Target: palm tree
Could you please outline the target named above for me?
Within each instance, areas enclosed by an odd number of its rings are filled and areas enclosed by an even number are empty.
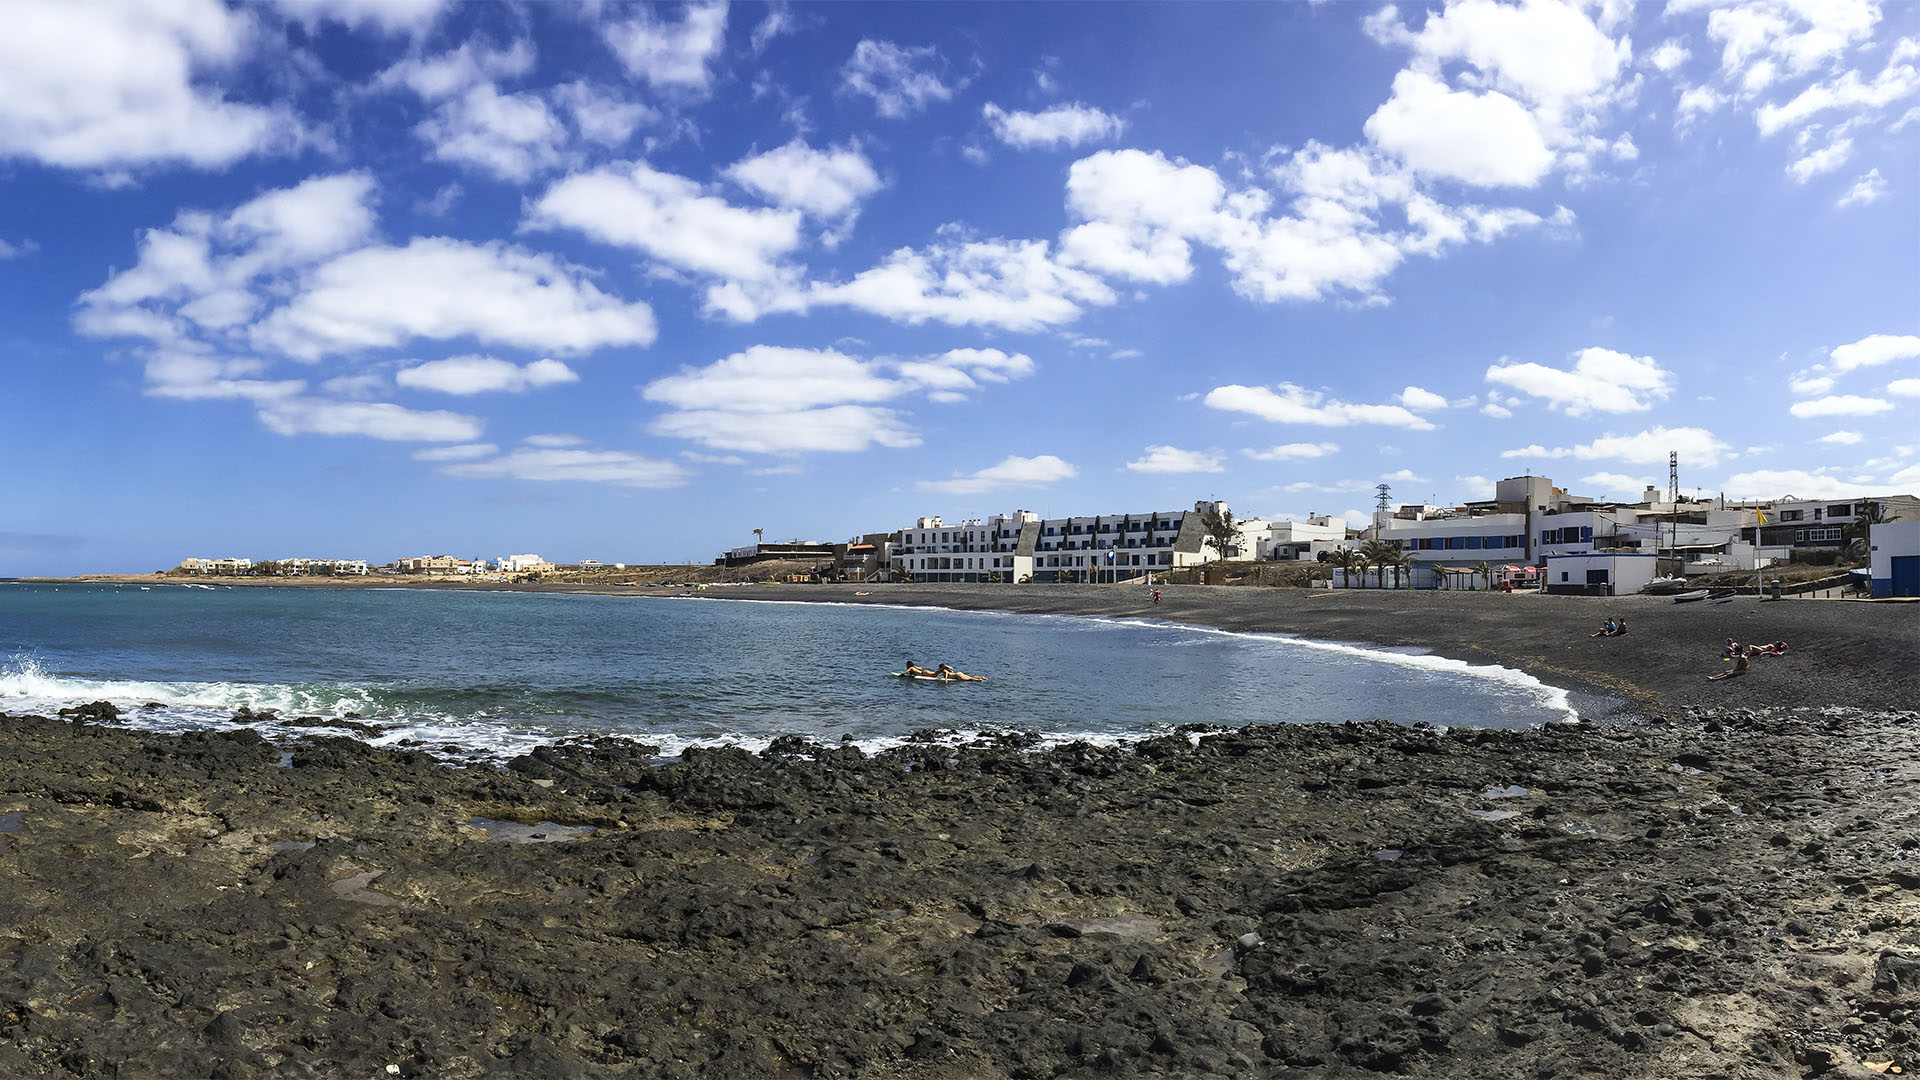
[[[1397,589],[1399,581],[1399,568],[1407,563],[1406,556],[1397,545],[1382,539],[1374,539],[1366,542],[1361,551],[1367,562],[1376,569],[1381,588],[1385,588],[1385,571],[1390,568],[1394,570],[1395,585]]]
[[[1357,549],[1342,546],[1328,553],[1328,562],[1344,572],[1344,587],[1351,588],[1352,576],[1356,571],[1364,572],[1365,559]]]
[[[1884,503],[1868,500],[1860,505],[1853,520],[1844,527],[1843,534],[1847,539],[1846,552],[1850,559],[1864,558],[1867,552],[1871,526],[1878,524],[1884,524],[1897,519],[1898,515],[1887,515]]]
[[[1481,578],[1486,589],[1491,592],[1492,586],[1493,569],[1487,561],[1481,560],[1475,569],[1477,574]]]

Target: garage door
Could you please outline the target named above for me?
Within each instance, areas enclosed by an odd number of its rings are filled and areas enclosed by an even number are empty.
[[[1892,570],[1891,575],[1893,596],[1908,597],[1920,596],[1920,556],[1897,556],[1892,559]]]

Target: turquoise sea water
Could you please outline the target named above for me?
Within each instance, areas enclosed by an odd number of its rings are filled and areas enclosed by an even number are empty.
[[[1416,654],[1128,620],[821,604],[734,602],[640,594],[601,596],[369,589],[217,588],[0,584],[0,711],[22,715],[105,698],[128,710],[131,722],[163,731],[220,725],[241,705],[292,716],[359,717],[391,727],[378,743],[411,738],[468,756],[498,758],[571,734],[616,732],[659,744],[667,754],[695,744],[735,743],[755,748],[786,732],[879,749],[920,728],[1031,730],[1056,740],[1144,737],[1181,724],[1372,720],[1518,728],[1575,718],[1566,695],[1521,673]],[[929,667],[943,661],[991,679],[987,683],[941,684],[891,678],[909,658]]]

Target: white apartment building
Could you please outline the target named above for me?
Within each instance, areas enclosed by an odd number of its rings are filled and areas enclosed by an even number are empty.
[[[504,556],[495,561],[496,569],[507,573],[540,572],[552,570],[555,566],[536,554],[527,553]]]
[[[1255,557],[1264,561],[1291,561],[1315,559],[1320,553],[1345,545],[1347,526],[1344,518],[1335,518],[1329,515],[1310,515],[1306,521],[1280,521],[1264,523],[1264,533],[1255,539]]]
[[[917,581],[964,582],[1005,581],[1116,580],[1208,562],[1215,558],[1201,523],[1202,514],[1227,510],[1225,503],[1201,501],[1190,510],[1068,517],[1044,520],[1025,510],[947,525],[938,517],[924,517],[901,531],[901,545],[891,561],[896,572],[904,571]],[[1230,547],[1228,557],[1250,557],[1267,524],[1257,519],[1242,523],[1240,543]]]

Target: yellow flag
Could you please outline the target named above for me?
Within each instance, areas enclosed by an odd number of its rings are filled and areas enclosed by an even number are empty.
[[[1756,510],[1756,524],[1763,525],[1767,523],[1767,518],[1764,510]]]

